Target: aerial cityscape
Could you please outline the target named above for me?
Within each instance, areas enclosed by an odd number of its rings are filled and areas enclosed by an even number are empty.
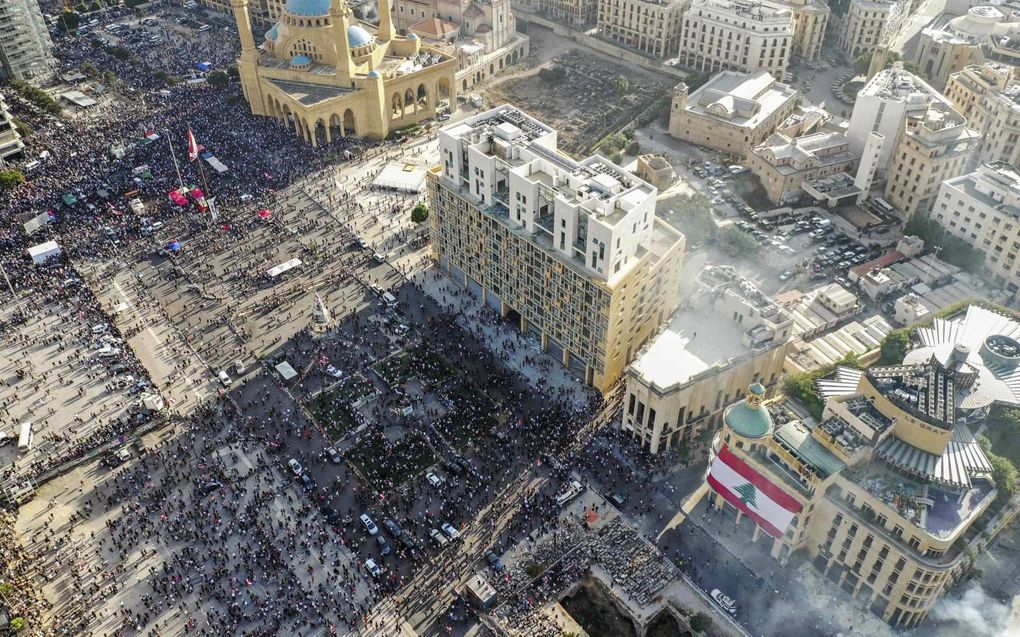
[[[0,637],[894,637],[1020,637],[1020,2],[993,0],[0,0]]]

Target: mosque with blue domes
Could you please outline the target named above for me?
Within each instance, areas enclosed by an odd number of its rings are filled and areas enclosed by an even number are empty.
[[[458,59],[422,42],[417,35],[398,36],[394,29],[388,0],[379,0],[379,27],[356,21],[345,0],[287,0],[278,22],[265,33],[262,42],[256,43],[252,30],[247,0],[231,0],[241,40],[241,53],[238,66],[244,96],[254,114],[273,117],[316,147],[339,137],[385,138],[391,131],[412,125],[434,116],[440,103],[453,104],[456,98],[455,74],[458,69]]]

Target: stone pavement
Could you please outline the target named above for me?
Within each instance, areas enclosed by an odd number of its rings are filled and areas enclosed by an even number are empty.
[[[584,405],[587,401],[585,390],[579,379],[575,377],[557,361],[541,351],[539,343],[534,339],[520,334],[514,326],[504,321],[498,321],[498,314],[487,306],[483,306],[480,299],[458,285],[437,267],[433,266],[414,273],[413,280],[443,308],[458,313],[457,324],[488,345],[489,349],[502,357],[504,364],[522,374],[534,386],[570,394],[575,404]],[[516,346],[522,342],[526,343],[526,347]]]

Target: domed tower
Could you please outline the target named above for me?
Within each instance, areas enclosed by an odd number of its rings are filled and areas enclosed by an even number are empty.
[[[723,438],[732,446],[737,441],[743,441],[748,446],[771,434],[773,430],[772,418],[764,404],[766,390],[764,386],[759,383],[753,383],[748,388],[745,398],[727,408],[724,413],[724,419]]]

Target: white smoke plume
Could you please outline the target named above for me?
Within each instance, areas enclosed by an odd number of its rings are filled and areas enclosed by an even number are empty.
[[[970,637],[1020,637],[1020,596],[1015,597],[1008,605],[986,594],[979,584],[975,583],[966,589],[962,595],[943,598],[932,610],[932,616],[936,621],[954,624],[953,628]]]

